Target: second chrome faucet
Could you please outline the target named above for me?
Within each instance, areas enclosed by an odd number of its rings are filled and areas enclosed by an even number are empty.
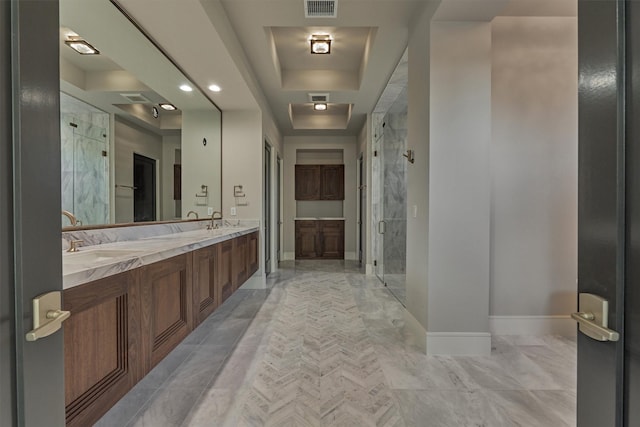
[[[215,223],[215,220],[223,220],[222,213],[218,211],[214,211],[211,216],[211,221],[209,225],[208,224],[207,229],[211,230],[212,229],[216,229],[218,228],[218,224]],[[215,216],[218,215],[217,217]]]

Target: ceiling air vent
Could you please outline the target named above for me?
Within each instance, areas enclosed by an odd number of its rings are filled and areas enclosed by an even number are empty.
[[[337,18],[337,0],[305,0],[304,4],[305,10],[305,18]]]
[[[121,93],[120,95],[122,96],[130,102],[133,103],[137,104],[144,103],[144,104],[151,103],[151,101],[143,95],[138,93]]]
[[[329,94],[327,93],[310,93],[308,94],[309,98],[309,102],[316,103],[325,103],[329,101]]]

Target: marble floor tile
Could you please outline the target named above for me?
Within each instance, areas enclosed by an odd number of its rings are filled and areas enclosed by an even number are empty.
[[[403,306],[376,277],[363,275],[357,262],[328,260],[324,261],[286,261],[268,277],[266,290],[240,289],[197,328],[98,422],[97,426],[210,427],[268,426],[357,427],[363,426],[452,427],[556,427],[575,426],[576,344],[575,339],[553,336],[493,336],[491,356],[426,356],[416,345],[417,340],[405,326]]]

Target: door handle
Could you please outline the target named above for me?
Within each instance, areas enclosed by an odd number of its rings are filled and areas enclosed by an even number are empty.
[[[65,311],[61,310],[61,292],[56,291],[43,294],[38,296],[33,299],[33,327],[35,328],[26,334],[26,341],[35,341],[50,335],[60,329],[63,321],[70,317],[70,311]]]
[[[579,293],[579,312],[571,313],[571,317],[578,322],[580,332],[581,332],[593,339],[604,342],[609,341],[613,342],[618,341],[620,337],[618,332],[608,328],[608,301],[603,298],[593,294],[585,293]]]

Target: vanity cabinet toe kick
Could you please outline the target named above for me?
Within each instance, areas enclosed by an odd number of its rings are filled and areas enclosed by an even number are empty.
[[[191,332],[258,270],[258,231],[238,237],[122,273],[64,290],[63,297],[63,309],[73,313],[64,323],[65,395],[66,425],[71,426],[93,425],[123,396]]]

